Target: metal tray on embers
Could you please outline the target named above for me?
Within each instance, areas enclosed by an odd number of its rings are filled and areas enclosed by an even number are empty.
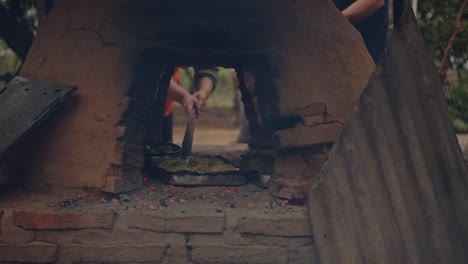
[[[177,185],[194,186],[219,185],[226,186],[243,185],[247,183],[247,178],[244,170],[223,157],[218,155],[202,155],[200,156],[194,156],[188,159],[184,159],[178,156],[155,156],[149,157],[149,166],[151,174],[159,178],[168,184]]]

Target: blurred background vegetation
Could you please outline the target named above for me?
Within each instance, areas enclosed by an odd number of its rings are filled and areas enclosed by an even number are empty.
[[[19,68],[21,64],[21,60],[19,60],[15,53],[10,49],[8,47],[5,42],[1,39],[0,40],[0,90],[2,90],[5,86],[7,81],[16,73]]]
[[[462,31],[455,37],[448,62],[448,69],[446,77],[442,79],[451,117],[456,130],[460,133],[468,133],[468,29],[468,8],[465,7],[461,14]],[[465,0],[424,0],[419,2],[418,7],[418,18],[422,33],[432,52],[436,65],[440,64],[445,50],[455,30],[456,16]]]
[[[34,38],[39,22],[46,14],[54,2],[50,0],[0,0],[0,91],[4,88],[7,82],[16,75],[19,70],[21,65],[25,58]]]
[[[53,4],[54,0],[0,0],[0,91],[4,86],[18,72],[31,44],[41,19],[45,16]],[[457,132],[462,133],[468,133],[468,32],[467,27],[468,7],[462,12],[462,22],[463,30],[458,34],[451,50],[448,62],[449,68],[446,75],[443,79],[444,91],[446,95],[450,113]],[[457,13],[465,0],[418,0],[417,15],[422,33],[432,52],[435,64],[439,65],[451,37],[455,30],[455,24]],[[208,107],[227,108],[236,108],[237,93],[229,70],[221,69],[219,73],[219,86],[208,102]],[[183,70],[181,81],[183,86],[187,88],[191,86],[193,69]]]

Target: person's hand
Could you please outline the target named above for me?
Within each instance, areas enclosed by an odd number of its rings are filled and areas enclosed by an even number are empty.
[[[199,113],[203,112],[206,105],[206,102],[209,96],[207,95],[205,91],[197,91],[193,93],[193,97],[197,99],[196,108],[197,108],[197,112]]]
[[[352,24],[356,24],[366,19],[375,13],[386,4],[384,0],[357,0],[341,12]]]
[[[198,115],[199,111],[197,105],[199,104],[199,100],[194,96],[188,93],[183,96],[182,101],[181,103],[183,107],[186,114],[189,115],[193,110],[195,106]]]

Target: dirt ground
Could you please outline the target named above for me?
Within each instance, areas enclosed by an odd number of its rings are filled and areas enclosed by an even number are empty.
[[[228,145],[236,143],[236,141],[240,128],[239,121],[234,111],[230,109],[222,109],[213,108],[209,109],[206,109],[195,122],[194,138],[193,145]],[[187,118],[181,108],[177,107],[174,112],[174,119],[173,142],[180,145],[182,142],[186,124]]]

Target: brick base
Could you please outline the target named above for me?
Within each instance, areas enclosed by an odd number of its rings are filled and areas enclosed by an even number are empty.
[[[91,211],[66,211],[34,208],[36,209],[0,209],[1,232],[0,237],[0,263],[285,263],[319,263],[304,207],[287,213],[276,214],[268,209],[231,208],[211,213],[202,213],[198,210],[186,210],[182,216],[176,212],[158,213],[151,211],[136,211],[132,210],[118,211],[112,213]]]

